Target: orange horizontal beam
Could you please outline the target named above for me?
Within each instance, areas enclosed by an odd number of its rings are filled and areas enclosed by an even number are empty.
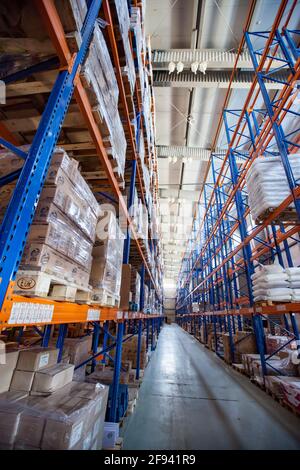
[[[265,305],[261,306],[255,305],[253,308],[249,307],[243,307],[239,309],[224,310],[216,311],[212,311],[179,315],[178,314],[178,318],[185,317],[191,317],[214,316],[223,316],[234,315],[249,316],[254,314],[271,315],[277,315],[289,313],[300,313],[300,302],[292,302],[288,303],[281,303],[270,305]]]
[[[128,312],[120,310],[116,307],[112,307],[97,305],[80,304],[69,302],[58,302],[47,299],[26,297],[13,294],[14,283],[12,282],[0,313],[0,330],[9,327],[18,327],[28,325],[56,324],[73,323],[83,323],[89,321],[103,321],[112,320],[116,322],[122,322],[127,319],[133,320],[142,319],[147,319],[161,317],[157,314],[144,314],[140,312]],[[22,304],[23,313],[19,313],[17,322],[16,319],[16,308]],[[35,310],[40,318],[32,322],[32,315]],[[51,314],[51,319],[46,315]]]

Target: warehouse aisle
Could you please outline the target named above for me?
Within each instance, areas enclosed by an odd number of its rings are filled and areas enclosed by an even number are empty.
[[[300,432],[299,419],[283,408],[244,377],[233,370],[176,325],[165,325],[160,335],[157,348],[147,368],[136,408],[125,429],[124,442],[124,449],[175,449],[179,450],[198,449],[300,449]]]

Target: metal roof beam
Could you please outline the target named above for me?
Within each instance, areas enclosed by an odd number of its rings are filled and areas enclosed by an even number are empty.
[[[212,152],[210,149],[198,147],[176,146],[156,146],[158,158],[166,158],[170,157],[185,158],[192,158],[193,161],[209,161]],[[212,153],[222,156],[226,155],[227,150],[223,149],[217,149]],[[238,163],[239,162],[243,163],[245,159],[237,157],[236,159]]]
[[[234,52],[230,52],[222,50],[210,49],[170,49],[166,50],[154,50],[152,54],[152,62],[153,70],[168,70],[168,66],[170,62],[179,63],[177,62],[182,62],[185,68],[190,68],[192,63],[196,62],[200,63],[207,62],[209,68],[226,68],[230,69],[233,68],[237,54]],[[238,64],[238,68],[253,68],[249,52],[245,52],[241,54]]]
[[[195,74],[190,71],[184,71],[177,74],[176,72],[169,74],[168,71],[154,71],[153,76],[153,83],[155,87],[170,87],[193,88],[205,88],[228,89],[229,83],[230,83],[231,71],[216,71],[208,70],[205,75],[199,72]],[[235,77],[231,85],[231,89],[249,89],[253,82],[254,76],[254,72],[246,71],[240,71]],[[265,85],[268,90],[281,90],[284,86],[282,82],[286,82],[288,76],[288,72],[280,72],[282,73],[272,74],[272,78],[279,81],[265,80]]]
[[[237,57],[237,53],[224,50],[214,49],[169,49],[165,50],[154,50],[152,54],[152,62],[153,70],[168,70],[169,63],[172,62],[176,63],[181,62],[184,64],[184,69],[191,69],[191,64],[196,63],[194,62],[202,63],[206,62],[208,69],[233,69]],[[248,51],[244,51],[240,55],[237,68],[244,69],[253,69],[253,65]],[[280,65],[280,61],[275,61]],[[277,66],[274,61],[273,65]]]

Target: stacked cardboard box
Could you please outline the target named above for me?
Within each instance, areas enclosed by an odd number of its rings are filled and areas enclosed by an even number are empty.
[[[95,234],[98,212],[98,204],[90,189],[78,170],[78,163],[74,160],[69,158],[64,150],[56,148],[53,154],[45,185],[42,191],[25,247],[19,270],[16,279],[16,292],[37,295],[47,295],[49,287],[43,284],[39,284],[33,273],[44,273],[68,283],[79,287],[88,288],[92,257],[92,249],[95,238]],[[11,184],[6,186],[2,193],[1,218],[4,214],[15,186]],[[9,152],[1,152],[0,161],[10,161]]]
[[[81,364],[85,361],[91,356],[92,342],[92,336],[85,336],[80,338],[65,338],[64,343],[63,352],[64,356],[68,358],[68,361],[76,367]],[[85,378],[86,370],[86,366],[82,366],[75,370],[73,378],[73,381],[84,382]]]
[[[229,363],[233,362],[238,363],[242,363],[242,354],[252,354],[256,353],[256,347],[255,336],[251,332],[243,331],[237,331],[237,333],[233,335],[232,342],[233,340],[234,354],[233,358],[231,352],[230,338],[229,333],[223,333],[222,337],[224,352],[224,360]]]
[[[23,397],[9,396],[5,394],[0,395],[0,448],[5,449],[16,449],[73,450],[101,449],[102,443],[104,422],[108,393],[108,388],[100,384],[80,384],[72,382],[57,392],[48,397]]]
[[[113,160],[115,173],[121,177],[124,175],[126,152],[127,145],[123,128],[118,109],[119,89],[105,40],[101,30],[100,24],[96,23],[92,40],[87,57],[81,72],[82,79],[91,104],[93,108],[93,113],[98,125],[100,128],[106,144],[107,150]]]
[[[123,343],[122,352],[122,357],[124,361],[131,361],[133,370],[137,368],[137,356],[138,340],[138,336],[134,336],[127,341]],[[141,337],[140,364],[140,368],[143,369],[147,366],[146,338],[143,334]]]
[[[132,267],[131,270],[131,286],[130,290],[132,294],[132,302],[136,304],[137,306],[138,311],[139,309],[140,299],[141,279],[140,275],[137,270]]]
[[[72,381],[74,369],[74,365],[68,364],[57,364],[58,349],[52,348],[33,347],[33,348],[17,351],[18,355],[18,359],[16,364],[12,371],[11,381],[9,387],[10,391],[30,393],[32,395],[49,395],[63,387]],[[1,384],[3,384],[2,376],[1,378]],[[11,355],[8,351],[8,357]]]
[[[266,367],[267,375],[275,376],[279,375],[283,375],[287,376],[294,377],[298,375],[298,367],[293,361],[291,356],[286,357],[281,359],[279,356],[274,356],[267,360]],[[257,360],[252,360],[251,364],[252,368],[252,374],[255,379],[262,379],[263,375],[262,367],[260,358],[256,359]]]
[[[129,11],[127,3],[122,0],[111,0],[111,9],[114,5],[116,10],[118,21],[118,31],[122,39],[122,51],[119,50],[119,54],[121,62],[123,76],[126,76],[129,82],[130,86],[130,90],[132,95],[134,94],[135,81],[136,81],[135,69],[131,47],[129,40],[130,20],[129,15]],[[115,28],[117,27],[115,21]]]
[[[287,336],[281,335],[266,335],[265,339],[266,343],[266,349],[268,354],[272,354],[280,348],[286,345],[286,349],[296,348],[295,342],[289,343],[287,346],[286,344],[291,338]]]
[[[97,233],[96,242],[93,249],[93,260],[90,277],[90,284],[93,289],[93,300],[97,300],[98,295],[101,297],[103,290],[117,297],[120,295],[121,279],[121,273],[123,257],[123,249],[124,237],[119,227],[118,222],[113,212],[107,211],[102,211],[97,226]]]
[[[109,366],[104,367],[101,365],[97,365],[95,371],[91,374],[86,377],[85,381],[89,383],[96,383],[98,382],[109,385],[113,383],[114,372],[114,368],[112,367],[107,367]],[[120,375],[120,383],[123,384],[128,384],[129,380],[129,370],[121,370]]]

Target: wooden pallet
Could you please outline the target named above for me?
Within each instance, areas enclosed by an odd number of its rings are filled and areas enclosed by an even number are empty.
[[[287,301],[282,301],[266,300],[262,300],[260,301],[256,301],[255,304],[256,306],[263,307],[270,306],[281,305],[283,303],[290,303]]]
[[[112,450],[110,451],[117,450],[122,450],[123,446],[123,439],[124,438],[120,437],[116,440],[115,446],[114,444],[114,447],[110,448],[103,449],[106,450]]]
[[[240,373],[241,374],[247,376],[246,372],[244,368],[243,364],[237,363],[233,363],[231,364],[233,368],[233,369]]]
[[[298,224],[299,220],[297,214],[296,209],[292,207],[288,207],[282,212],[280,214],[277,218],[274,219],[274,223],[285,223],[293,225],[294,224]],[[270,208],[263,212],[255,221],[256,225],[262,224],[274,211],[275,209]]]
[[[85,303],[93,305],[95,304],[100,305],[111,307],[118,307],[120,302],[120,295],[115,295],[110,292],[103,289],[96,289],[85,292],[82,292],[77,295],[76,300],[79,303]]]
[[[136,399],[129,401],[128,406],[126,413],[126,417],[127,417],[133,414],[137,401]]]
[[[267,394],[271,397],[276,401],[281,404],[282,398],[283,397],[279,396],[272,391],[271,389],[266,386],[265,390]]]
[[[62,279],[50,274],[40,271],[24,270],[17,273],[15,287],[14,291],[16,294],[33,297],[39,297],[48,298],[52,300],[60,301],[77,302],[77,296],[86,295],[90,292],[90,289],[70,283],[70,281],[66,279]]]
[[[280,402],[281,406],[282,406],[291,412],[296,416],[299,418],[300,418],[300,414],[299,410],[298,410],[291,404],[285,400],[284,399],[280,399]]]
[[[263,391],[267,390],[266,389],[265,386],[263,382],[263,379],[260,380],[259,378],[251,377],[250,376],[250,381],[259,388]]]

